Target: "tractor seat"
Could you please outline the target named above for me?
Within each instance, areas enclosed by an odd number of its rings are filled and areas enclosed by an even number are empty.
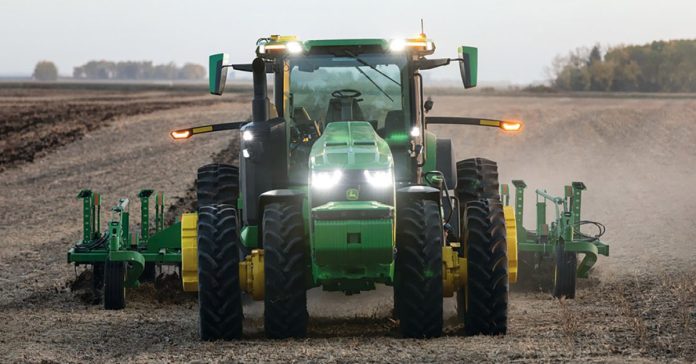
[[[378,133],[381,137],[385,139],[395,133],[404,133],[404,115],[403,110],[389,110],[385,118],[385,123],[383,128],[378,131]]]
[[[384,127],[377,132],[382,138],[386,140],[390,147],[394,160],[394,164],[398,166],[407,166],[410,162],[411,158],[409,152],[409,139],[399,138],[392,139],[391,137],[398,134],[405,134],[407,133],[405,125],[403,110],[392,110],[387,112]],[[397,181],[408,181],[410,177],[408,168],[396,168],[396,177]]]
[[[326,118],[326,123],[337,121],[358,121],[365,120],[363,113],[358,103],[359,99],[352,98],[346,99],[332,98],[329,102]]]

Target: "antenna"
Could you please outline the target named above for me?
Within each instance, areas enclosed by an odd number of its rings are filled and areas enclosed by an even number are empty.
[[[424,36],[424,31],[423,18],[420,19],[421,29],[421,35]]]

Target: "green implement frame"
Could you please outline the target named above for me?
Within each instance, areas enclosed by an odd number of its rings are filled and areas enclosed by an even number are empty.
[[[605,230],[602,224],[581,220],[582,191],[587,190],[583,182],[575,182],[566,186],[564,196],[560,197],[551,195],[544,190],[536,189],[536,230],[528,230],[524,228],[524,192],[527,185],[523,180],[512,180],[515,190],[515,197],[514,206],[517,228],[518,251],[537,253],[542,256],[553,256],[558,244],[563,244],[564,251],[577,253],[585,255],[577,267],[577,278],[587,278],[590,270],[596,262],[599,255],[609,256],[609,246],[599,239]],[[580,232],[580,227],[586,224],[593,224],[599,228],[599,234],[593,237]],[[501,196],[505,205],[511,205],[508,185],[501,185]],[[555,210],[555,220],[547,224],[547,203],[552,203]]]
[[[139,233],[131,233],[130,223],[129,202],[127,198],[119,199],[118,204],[110,209],[111,215],[104,233],[100,232],[101,196],[97,193],[86,189],[80,191],[77,196],[83,203],[83,221],[82,238],[68,253],[67,259],[69,263],[94,265],[108,261],[129,263],[125,281],[126,287],[137,287],[140,283],[139,278],[145,267],[145,263],[153,263],[163,265],[179,265],[181,261],[181,227],[179,222],[164,228],[164,197],[161,192],[156,194],[154,190],[148,189],[141,190],[138,195],[140,202],[141,225]],[[150,197],[155,194],[155,210],[154,229],[150,223]]]

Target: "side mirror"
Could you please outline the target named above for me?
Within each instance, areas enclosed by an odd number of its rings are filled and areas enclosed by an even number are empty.
[[[214,54],[209,56],[209,93],[216,95],[223,95],[227,74],[226,65],[229,59],[229,55],[224,53],[220,53],[218,54]]]
[[[472,88],[476,86],[477,82],[477,56],[478,52],[476,47],[471,47],[463,46],[458,48],[458,54],[460,59],[461,59],[459,64],[461,77],[465,88]]]

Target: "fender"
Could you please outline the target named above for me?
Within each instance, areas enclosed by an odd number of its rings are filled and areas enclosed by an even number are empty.
[[[302,205],[303,201],[306,197],[306,193],[304,191],[291,189],[278,189],[265,192],[259,196],[258,205],[258,228],[259,246],[262,247],[262,240],[263,212],[267,204],[279,202],[293,202]]]
[[[397,201],[401,201],[403,199],[425,199],[434,201],[438,203],[438,206],[441,202],[441,191],[433,187],[427,186],[420,186],[416,185],[412,186],[404,187],[397,189]]]

